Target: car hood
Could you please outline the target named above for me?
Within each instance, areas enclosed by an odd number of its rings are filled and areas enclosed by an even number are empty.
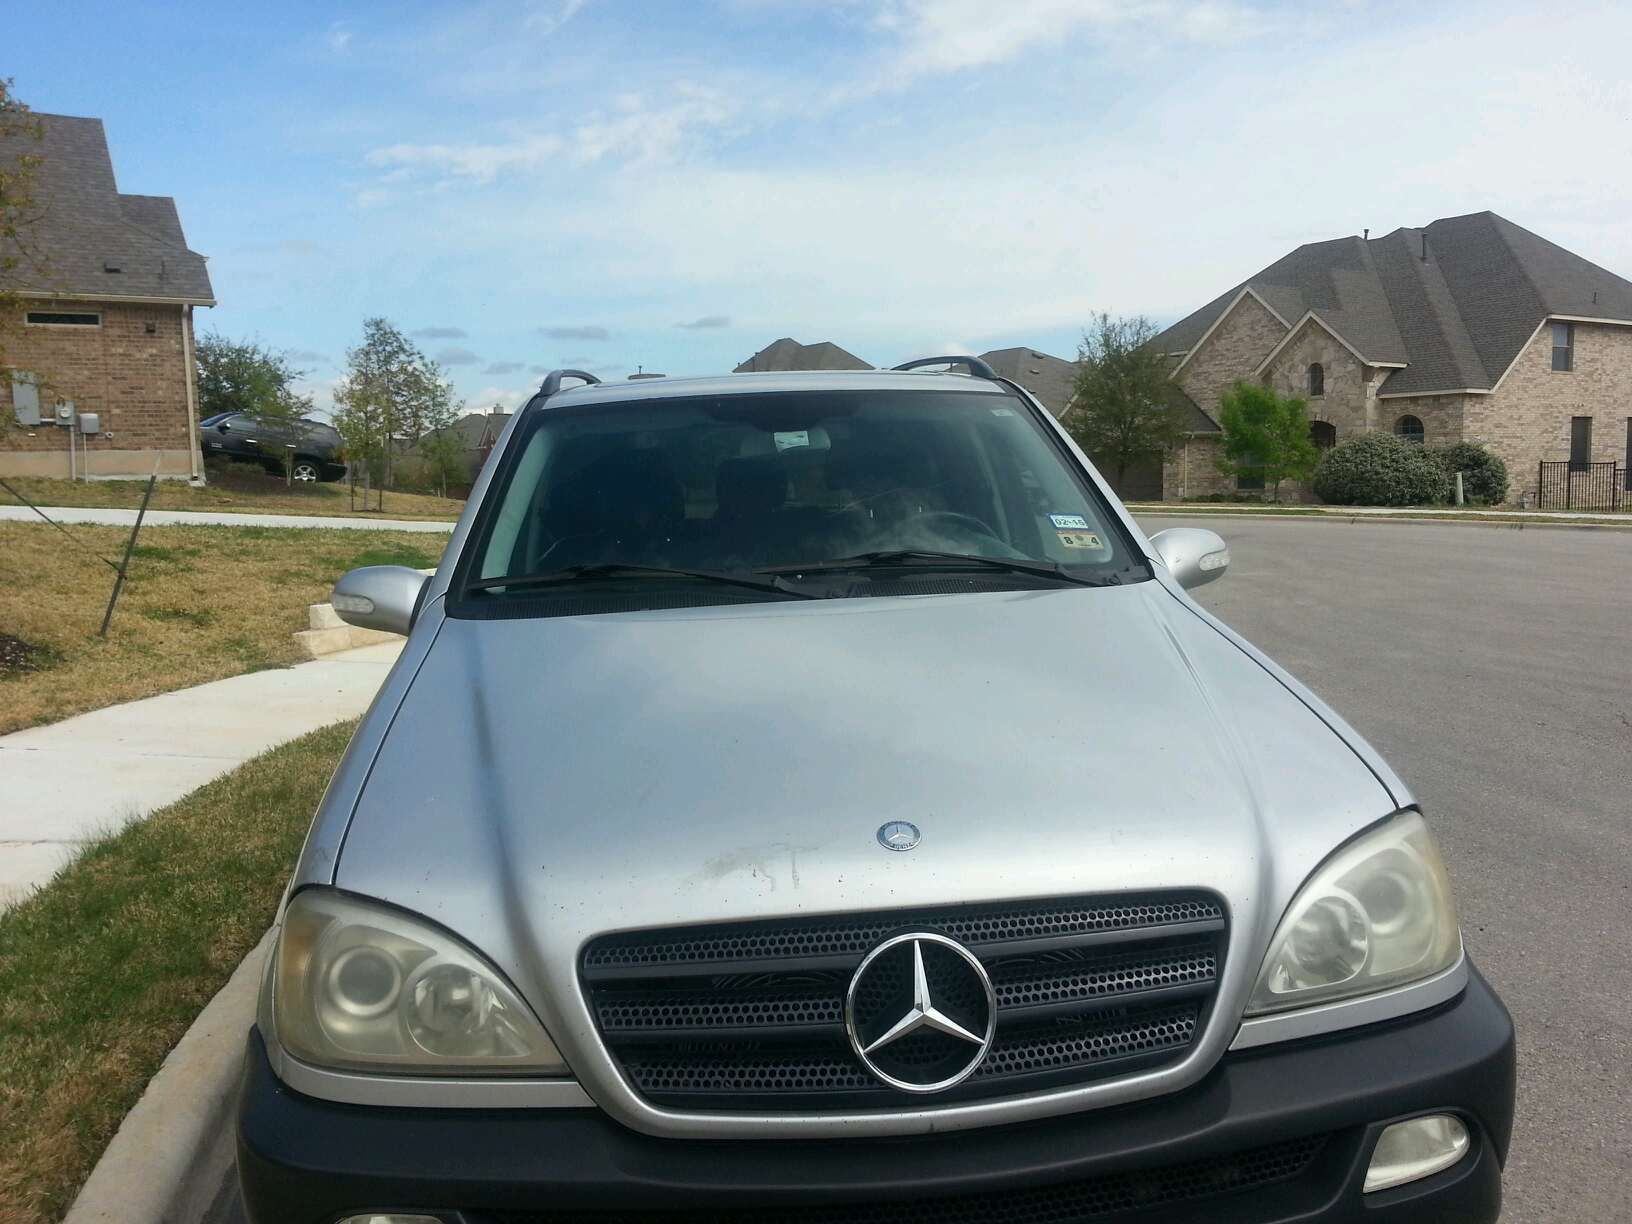
[[[1200,887],[1218,892],[1232,916],[1223,1006],[1243,990],[1291,893],[1338,843],[1395,808],[1390,792],[1318,713],[1183,597],[1152,580],[1122,587],[758,604],[546,619],[446,620],[419,628],[436,635],[400,705],[370,715],[391,721],[355,807],[335,868],[335,884],[430,916],[474,943],[523,989],[565,1050],[594,1043],[574,970],[582,942],[607,930],[760,917],[1101,892]],[[875,838],[882,823],[902,818],[920,826],[923,840],[910,854],[886,851]]]

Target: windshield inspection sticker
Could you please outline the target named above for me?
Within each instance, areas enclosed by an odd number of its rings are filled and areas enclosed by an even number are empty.
[[[1058,531],[1057,535],[1061,544],[1068,549],[1084,549],[1097,550],[1103,547],[1100,537],[1093,532],[1079,531]]]
[[[1057,530],[1087,530],[1089,525],[1084,516],[1067,514],[1052,514],[1048,516]]]
[[[800,447],[806,447],[810,445],[809,430],[800,430],[797,431],[773,432],[773,439],[776,449],[780,451]]]

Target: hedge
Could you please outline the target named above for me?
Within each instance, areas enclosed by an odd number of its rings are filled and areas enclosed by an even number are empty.
[[[1454,489],[1454,475],[1461,471],[1464,476],[1464,496],[1471,502],[1495,505],[1506,501],[1509,483],[1507,469],[1502,459],[1478,444],[1463,442],[1433,452],[1445,469],[1447,477]]]
[[[1354,436],[1325,452],[1313,476],[1313,490],[1322,500],[1334,504],[1397,506],[1449,501],[1451,483],[1441,459],[1418,443],[1407,442],[1389,433],[1374,432]]]

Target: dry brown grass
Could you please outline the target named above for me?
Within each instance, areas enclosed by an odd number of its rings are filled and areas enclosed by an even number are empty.
[[[60,1219],[119,1125],[171,1048],[268,927],[315,807],[356,725],[349,722],[313,733],[260,757],[86,851],[47,886],[0,917],[0,1223],[41,1224]]]
[[[334,581],[349,568],[367,564],[435,565],[446,542],[444,535],[365,530],[194,526],[144,528],[106,641],[96,635],[115,575],[47,524],[0,522],[0,630],[43,650],[38,670],[0,674],[0,734],[93,709],[229,676],[300,661],[292,634],[306,627],[307,605],[326,600]],[[117,561],[129,529],[70,525],[65,529],[97,554]]]
[[[463,501],[427,495],[397,492],[384,492],[384,510],[376,509],[380,494],[371,495],[368,509],[352,509],[345,483],[291,486],[248,465],[209,465],[209,485],[196,489],[177,479],[157,482],[151,505],[155,509],[272,513],[369,518],[456,520],[464,507]],[[79,482],[49,478],[6,476],[5,481],[39,506],[138,508],[145,488],[145,480]],[[0,504],[21,504],[6,490],[0,487]],[[356,500],[361,507],[363,495],[359,489]]]

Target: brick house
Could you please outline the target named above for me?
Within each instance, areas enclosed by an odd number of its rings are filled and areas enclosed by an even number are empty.
[[[1429,445],[1476,441],[1501,456],[1509,468],[1511,498],[1535,497],[1541,461],[1625,465],[1632,438],[1632,283],[1488,211],[1394,231],[1376,240],[1355,236],[1303,245],[1159,334],[1153,342],[1173,361],[1172,382],[1191,408],[1194,429],[1163,467],[1162,496],[1172,500],[1234,490],[1238,483],[1217,470],[1221,436],[1215,420],[1221,394],[1237,379],[1256,380],[1308,399],[1314,441],[1324,448],[1355,432],[1386,430]]]
[[[829,341],[806,345],[785,336],[771,343],[734,368],[734,372],[771,372],[829,370],[867,370],[875,367]]]
[[[71,469],[89,476],[148,476],[157,461],[161,474],[202,478],[203,469],[197,441],[193,309],[216,304],[203,257],[187,247],[173,198],[119,193],[101,119],[38,114],[44,137],[0,141],[0,159],[31,153],[42,158],[34,188],[42,218],[25,232],[41,260],[25,259],[10,275],[23,304],[1,340],[7,368],[0,370],[0,473],[68,477]],[[80,437],[65,421],[82,413],[96,413],[101,433]]]

